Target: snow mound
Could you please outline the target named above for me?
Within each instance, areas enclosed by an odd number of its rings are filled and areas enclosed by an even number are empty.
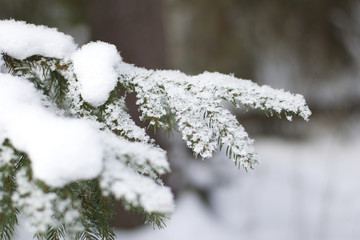
[[[35,178],[42,180],[54,187],[61,187],[73,181],[81,179],[89,179],[98,176],[102,168],[102,157],[103,151],[99,136],[95,128],[90,123],[85,120],[63,118],[56,115],[43,107],[41,103],[41,95],[36,90],[31,83],[24,79],[6,74],[0,74],[0,112],[5,114],[0,114],[0,133],[11,139],[11,143],[18,149],[27,153],[32,161],[32,169]]]
[[[121,61],[121,58],[115,46],[114,45],[98,41],[89,43],[81,47],[78,51],[73,54],[72,59],[74,66],[74,71],[80,83],[80,89],[81,95],[85,101],[96,107],[102,105],[107,101],[109,94],[115,87],[118,80],[116,69]]]
[[[9,20],[2,20],[0,23],[0,53],[3,52],[13,57],[21,60],[34,55],[41,55],[46,57],[65,58],[71,55],[78,48],[72,37],[61,32],[54,28],[50,28],[45,26],[38,26],[21,21]]]

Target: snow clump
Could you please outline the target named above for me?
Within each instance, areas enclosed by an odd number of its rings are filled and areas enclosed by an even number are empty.
[[[115,87],[118,81],[118,75],[115,67],[121,62],[121,58],[115,46],[114,45],[98,41],[89,43],[81,47],[78,51],[73,54],[72,59],[74,66],[74,71],[80,84],[80,89],[81,95],[85,101],[96,107],[102,105],[107,101],[109,94]]]
[[[77,47],[72,37],[61,32],[54,28],[50,28],[45,26],[38,26],[21,21],[9,20],[2,20],[0,23],[0,53],[3,52],[15,58],[22,60],[34,55],[41,55],[47,57],[62,58],[66,58],[75,51],[76,51]]]

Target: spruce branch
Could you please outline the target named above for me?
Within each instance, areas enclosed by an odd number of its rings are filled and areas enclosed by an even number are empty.
[[[22,213],[33,228],[37,239],[51,240],[62,239],[102,239],[111,240],[115,238],[111,223],[113,201],[120,200],[127,210],[142,213],[146,222],[162,228],[174,208],[173,196],[170,189],[163,184],[160,176],[171,171],[164,151],[148,136],[143,128],[137,126],[129,114],[125,104],[126,95],[135,92],[142,120],[147,122],[155,131],[159,128],[164,129],[169,133],[174,130],[180,131],[184,140],[196,157],[209,158],[217,151],[226,148],[226,154],[239,168],[252,169],[257,162],[252,146],[253,141],[239,122],[223,105],[224,100],[231,103],[237,108],[256,109],[263,111],[268,116],[284,116],[290,121],[294,115],[307,120],[311,113],[302,96],[264,86],[260,86],[250,81],[218,73],[205,73],[195,76],[189,76],[177,71],[144,69],[123,62],[114,45],[101,42],[92,42],[78,49],[72,38],[55,30],[12,20],[0,21],[0,66],[7,73],[0,73],[0,111],[7,113],[0,115],[0,175],[2,182],[0,189],[0,239],[11,239],[17,220],[17,214]],[[4,30],[9,38],[1,37]]]

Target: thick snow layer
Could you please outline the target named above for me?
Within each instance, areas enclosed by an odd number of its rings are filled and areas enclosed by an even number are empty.
[[[0,132],[4,132],[16,148],[26,152],[29,156],[32,162],[32,169],[35,177],[54,187],[59,187],[76,180],[96,177],[100,172],[102,168],[102,150],[99,137],[94,127],[84,120],[66,119],[55,115],[41,106],[40,96],[31,83],[23,79],[6,74],[0,74],[0,117]]]
[[[2,20],[0,23],[0,52],[3,52],[17,59],[23,59],[35,55],[41,55],[46,57],[63,58],[69,57],[77,48],[72,37],[61,32],[57,31],[57,29],[44,26],[38,26],[21,21],[9,20]]]
[[[74,67],[74,71],[80,83],[80,89],[81,95],[85,101],[95,106],[99,106],[103,104],[107,101],[109,94],[115,87],[118,80],[116,69],[120,62],[121,58],[115,46],[114,45],[98,41],[89,43],[81,47],[78,51],[73,54],[72,58]]]
[[[147,213],[156,212],[171,213],[174,208],[174,200],[170,189],[154,180],[158,178],[154,171],[160,174],[163,174],[169,171],[169,164],[166,157],[166,152],[162,149],[144,143],[136,142],[130,142],[117,137],[113,135],[106,136],[104,132],[104,143],[105,153],[104,170],[100,177],[100,184],[104,195],[112,195],[119,200],[122,199],[130,203],[134,206],[141,206]]]
[[[126,166],[122,162],[114,160],[107,160],[105,163],[105,170],[100,183],[105,195],[108,195],[107,191],[112,194],[118,199],[123,199],[135,206],[141,206],[148,213],[156,212],[171,213],[174,209],[174,203],[172,194],[170,188],[155,183],[151,178],[138,174],[132,169]]]

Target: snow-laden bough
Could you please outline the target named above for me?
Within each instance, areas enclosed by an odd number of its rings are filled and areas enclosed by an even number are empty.
[[[142,120],[157,129],[162,128],[170,131],[176,127],[182,134],[182,138],[195,155],[207,159],[223,147],[234,163],[247,169],[257,163],[252,140],[231,112],[224,108],[224,100],[233,103],[235,107],[260,109],[269,115],[285,115],[289,121],[295,115],[307,120],[311,114],[303,96],[265,86],[229,75],[208,72],[195,76],[189,76],[178,71],[168,70],[149,70],[125,63],[114,45],[102,42],[92,42],[78,48],[71,37],[54,29],[13,20],[2,20],[0,24],[0,109],[0,175],[7,183],[0,190],[0,204],[2,209],[15,209],[28,218],[39,238],[67,233],[71,239],[79,239],[87,234],[103,237],[105,233],[111,236],[112,230],[108,222],[111,217],[109,206],[113,198],[121,200],[127,209],[140,210],[147,220],[161,226],[164,220],[174,209],[174,202],[171,190],[161,181],[161,175],[171,171],[165,153],[146,133],[145,129],[137,126],[126,109],[125,100],[128,93],[135,93]],[[4,211],[9,227],[4,228],[7,236],[11,236],[16,219],[16,212]],[[70,222],[72,217],[76,224]]]

